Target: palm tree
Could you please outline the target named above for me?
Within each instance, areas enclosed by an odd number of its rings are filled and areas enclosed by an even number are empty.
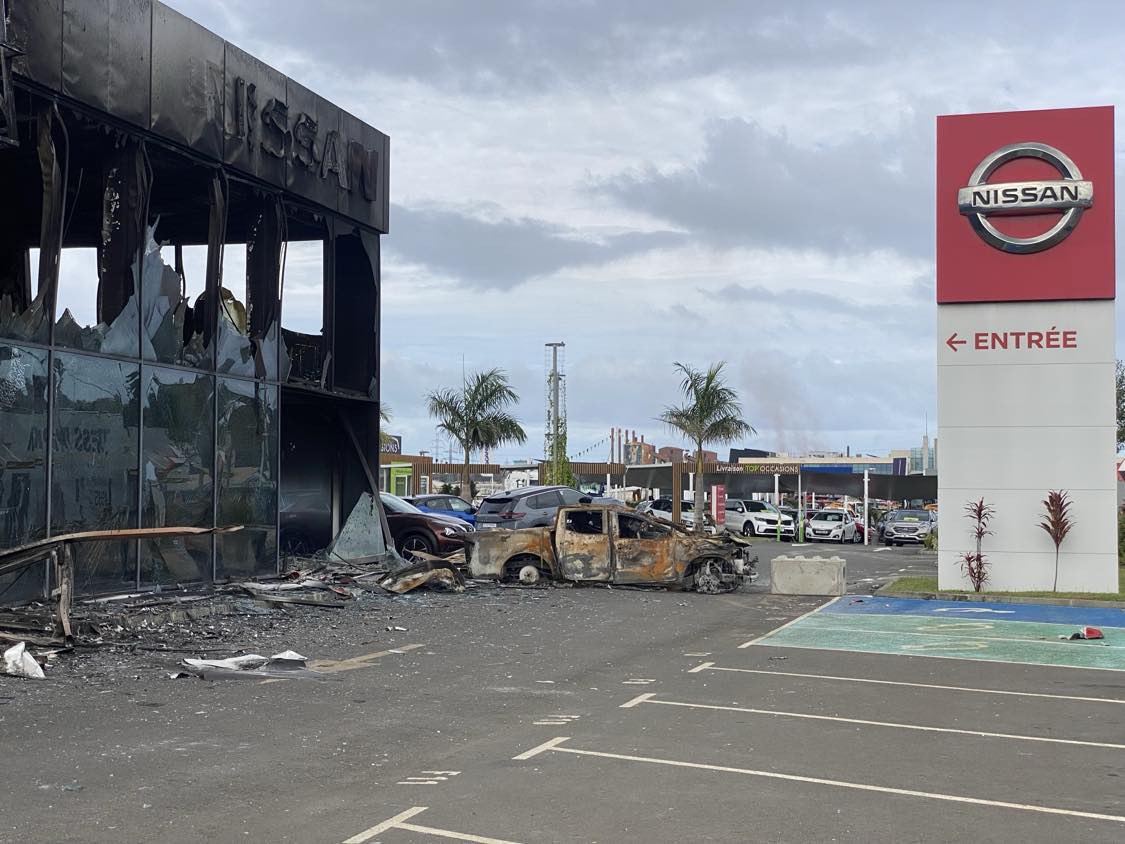
[[[449,388],[432,392],[427,396],[428,412],[438,420],[438,428],[445,431],[460,444],[464,452],[461,491],[463,497],[470,496],[469,464],[471,451],[475,449],[492,449],[509,442],[522,443],[526,441],[526,434],[515,417],[506,411],[508,407],[518,402],[518,396],[508,381],[507,375],[499,368],[472,374],[459,390]]]
[[[697,532],[703,532],[704,487],[702,475],[704,466],[703,454],[705,443],[729,443],[756,432],[742,417],[741,407],[736,393],[725,384],[722,374],[725,362],[714,363],[704,372],[678,362],[673,366],[684,376],[681,385],[686,401],[684,405],[668,407],[658,418],[672,430],[680,432],[695,443],[695,512],[694,525]]]
[[[382,423],[390,424],[393,413],[389,405],[380,402],[379,409],[380,420],[379,435],[379,440],[381,448],[393,442],[392,435],[386,432]]]

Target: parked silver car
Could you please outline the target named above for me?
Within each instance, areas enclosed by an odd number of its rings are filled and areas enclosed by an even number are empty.
[[[590,499],[574,489],[561,486],[529,486],[494,494],[483,499],[476,514],[476,530],[486,530],[494,528],[516,529],[549,525],[553,523],[558,508],[565,505],[572,506]]]
[[[911,510],[901,509],[889,514],[885,523],[883,533],[884,544],[897,546],[909,543],[921,544],[932,533],[936,533],[937,527],[936,523],[937,517],[935,512],[928,510]]]

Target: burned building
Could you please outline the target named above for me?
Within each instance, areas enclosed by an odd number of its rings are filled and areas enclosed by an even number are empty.
[[[388,220],[388,137],[156,0],[0,0],[0,547],[9,548],[46,537],[95,529],[246,525],[236,533],[79,544],[74,561],[77,592],[119,591],[276,572],[280,547],[319,548],[329,541],[378,470],[380,239]],[[0,579],[0,602],[35,596],[50,588],[47,565]]]

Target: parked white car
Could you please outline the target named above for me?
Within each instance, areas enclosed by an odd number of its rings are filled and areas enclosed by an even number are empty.
[[[764,536],[776,536],[778,529],[778,520],[780,517],[782,539],[792,540],[795,535],[795,524],[792,517],[779,512],[777,508],[769,502],[728,498],[725,507],[725,527],[728,532],[739,532],[747,536],[759,535]]]
[[[819,541],[850,542],[857,543],[862,541],[862,536],[857,528],[857,524],[851,513],[843,510],[826,510],[811,514],[806,532],[806,539],[813,541]]]
[[[643,502],[636,507],[637,512],[647,514],[653,518],[672,523],[672,500],[668,498],[660,498],[655,500]],[[695,524],[694,503],[685,500],[681,505],[681,523],[689,529],[693,529]],[[704,513],[704,533],[716,533],[716,529],[709,514]]]

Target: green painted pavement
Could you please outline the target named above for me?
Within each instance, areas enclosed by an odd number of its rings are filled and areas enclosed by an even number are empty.
[[[958,618],[936,618],[932,616],[826,613],[817,612],[771,633],[756,643],[763,646],[791,647],[921,656],[949,657],[963,659],[1125,671],[1125,629],[1102,627],[1106,640],[1066,641],[1057,638],[1076,631],[1075,625]]]

